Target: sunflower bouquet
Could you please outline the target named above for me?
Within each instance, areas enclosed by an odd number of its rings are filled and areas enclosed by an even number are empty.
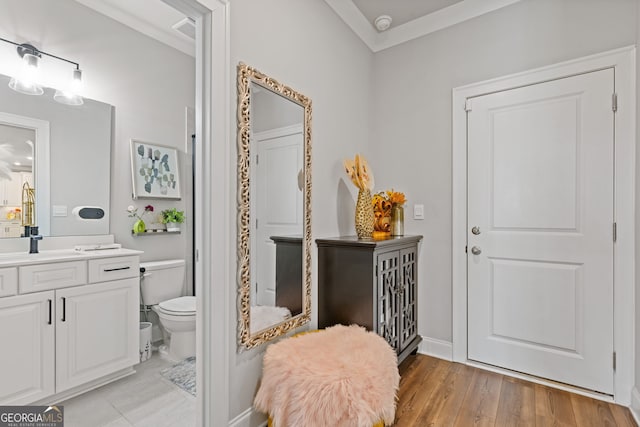
[[[406,201],[405,194],[392,189],[376,193],[372,199],[372,203],[375,218],[374,225],[375,232],[387,234],[391,234],[392,211],[394,207],[402,206]]]

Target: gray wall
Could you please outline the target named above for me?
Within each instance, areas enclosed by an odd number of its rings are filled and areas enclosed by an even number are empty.
[[[113,143],[111,149],[111,204],[110,232],[123,246],[144,251],[143,260],[186,258],[190,261],[190,244],[187,234],[135,237],[130,234],[132,219],[127,216],[127,205],[135,204],[142,210],[146,204],[152,204],[158,210],[173,206],[183,209],[190,206],[184,198],[180,201],[163,201],[155,199],[132,200],[129,140],[133,138],[178,148],[182,153],[182,188],[184,193],[191,171],[184,168],[187,161],[184,151],[185,107],[194,105],[195,65],[193,58],[137,32],[71,0],[3,0],[0,9],[0,35],[18,42],[30,42],[42,50],[80,63],[83,72],[84,96],[113,105],[115,109]],[[187,209],[187,222],[191,219],[191,212]]]
[[[311,98],[313,104],[312,147],[313,166],[312,227],[313,238],[335,236],[342,233],[339,224],[345,224],[344,233],[353,233],[354,192],[351,183],[345,184],[341,160],[365,149],[370,140],[371,100],[373,55],[334,13],[324,1],[272,0],[266,2],[251,0],[232,0],[231,5],[231,74],[235,83],[236,65],[240,60]],[[230,357],[230,419],[234,418],[251,406],[261,372],[263,348],[237,355],[235,327],[237,323],[235,283],[228,283],[232,288],[229,304],[231,308],[229,353]],[[234,87],[232,98],[232,133],[235,137],[236,91]],[[233,191],[229,203],[229,215],[236,220],[236,195]],[[316,269],[313,265],[313,295],[316,294]],[[230,168],[235,189],[235,161]],[[228,252],[236,254],[235,238]],[[231,257],[231,271],[236,271],[235,257]],[[317,319],[314,295],[312,319]],[[257,415],[251,422],[255,426],[261,420]],[[232,160],[236,152],[234,139]],[[316,259],[314,243],[312,259]]]
[[[373,115],[374,137],[370,148],[375,153],[370,164],[376,173],[376,186],[381,189],[392,187],[406,192],[409,208],[405,215],[405,233],[425,235],[420,258],[419,333],[424,336],[449,342],[452,338],[452,293],[451,270],[452,197],[451,168],[452,88],[636,43],[636,0],[523,0],[513,5],[378,53],[374,60],[374,85],[376,92]],[[425,204],[425,221],[412,220],[412,206],[416,203]]]

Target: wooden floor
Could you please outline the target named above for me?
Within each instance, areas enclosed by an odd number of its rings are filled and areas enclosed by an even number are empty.
[[[572,426],[587,427],[622,426],[637,427],[628,408],[499,374],[422,355],[408,357],[399,367],[401,376],[395,426],[438,426],[498,426],[502,427],[521,426]]]

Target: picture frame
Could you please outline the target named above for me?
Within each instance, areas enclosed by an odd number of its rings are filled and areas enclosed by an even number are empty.
[[[131,139],[132,198],[155,198],[181,200],[178,150],[175,148],[135,139]]]

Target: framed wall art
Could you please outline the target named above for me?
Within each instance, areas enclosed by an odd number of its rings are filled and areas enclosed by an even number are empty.
[[[131,158],[133,191],[132,195],[134,199],[143,198],[154,198],[177,199],[181,199],[179,174],[178,165],[178,151],[174,148],[132,139],[131,142]]]

